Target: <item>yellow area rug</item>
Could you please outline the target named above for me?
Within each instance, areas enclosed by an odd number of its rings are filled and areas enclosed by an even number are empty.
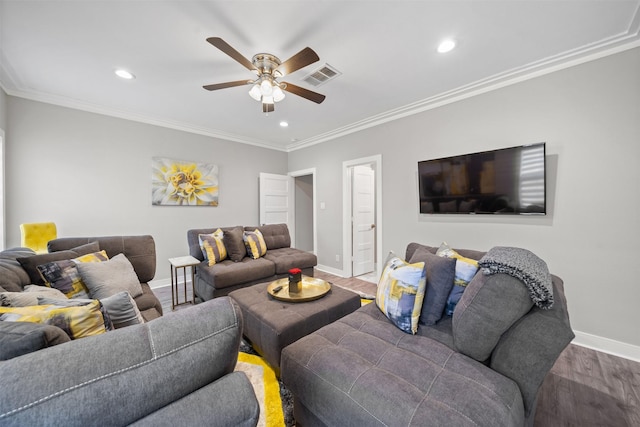
[[[257,425],[264,427],[280,427],[285,425],[280,394],[280,387],[273,370],[260,356],[240,352],[238,356],[238,360],[235,371],[241,371],[245,373],[253,386],[260,408],[260,417]]]

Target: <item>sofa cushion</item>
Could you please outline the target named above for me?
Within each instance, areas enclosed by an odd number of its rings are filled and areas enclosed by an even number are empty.
[[[197,270],[202,279],[211,284],[217,289],[233,286],[266,278],[275,275],[275,264],[265,258],[253,259],[246,257],[240,262],[234,262],[230,260],[225,260],[213,266],[200,265]]]
[[[317,265],[317,258],[315,254],[297,249],[286,247],[275,249],[269,249],[264,256],[265,259],[272,261],[275,265],[275,274],[287,274],[291,268],[299,268],[301,269],[312,268]]]
[[[46,324],[57,326],[66,332],[71,339],[75,339],[102,334],[112,328],[109,319],[105,317],[101,309],[101,305],[99,301],[95,300],[83,306],[71,307],[64,307],[52,305],[33,306],[25,307],[0,307],[0,320],[6,321],[27,322]]]
[[[65,294],[56,289],[43,286],[33,285],[27,285],[22,292],[4,292],[0,293],[0,306],[17,307],[33,306],[38,305],[38,297],[45,297],[60,300],[66,300],[67,298]]]
[[[55,326],[25,322],[14,322],[0,321],[0,360],[6,360],[48,347],[70,341],[69,336],[61,329]]]
[[[420,314],[422,307],[426,285],[425,268],[424,262],[412,263],[410,264],[391,253],[390,253],[386,261],[377,287],[376,304],[380,309],[397,327],[406,332],[415,334],[417,332]]]
[[[513,381],[433,340],[419,335],[408,335],[392,325],[387,319],[370,316],[370,304],[287,346],[282,352],[281,363],[282,380],[298,400],[326,425],[403,425],[462,425],[509,426],[522,425],[523,407],[519,389]]]
[[[246,251],[248,256],[254,259],[257,259],[265,255],[267,251],[267,247],[262,234],[259,229],[252,231],[244,231],[243,237],[244,243],[246,247]]]
[[[71,249],[89,243],[95,242],[99,244],[100,250],[105,250],[109,259],[119,254],[123,253],[131,263],[140,282],[148,282],[154,279],[156,268],[156,257],[155,242],[152,236],[148,235],[136,235],[134,236],[116,236],[94,237],[65,237],[56,239],[48,242],[48,248],[50,252]]]
[[[467,286],[453,314],[453,335],[455,347],[462,353],[479,361],[484,361],[488,359],[503,333],[531,309],[533,302],[529,296],[526,286],[516,278],[505,274],[497,274],[489,276],[482,274],[477,274]]]
[[[121,253],[107,261],[96,263],[78,263],[77,267],[83,282],[89,290],[89,294],[92,298],[101,299],[114,295],[119,292],[127,291],[133,298],[142,294],[142,288],[133,267],[125,255]]]
[[[199,239],[200,245],[204,259],[208,264],[210,266],[215,264],[227,258],[227,252],[223,240],[224,236],[224,232],[219,228],[211,234],[199,234]]]
[[[426,293],[420,317],[420,323],[429,326],[433,326],[442,318],[448,297],[454,284],[456,260],[455,258],[450,258],[440,257],[430,252],[424,248],[419,248],[410,259],[410,263],[425,262],[426,278]]]
[[[252,231],[259,229],[262,234],[268,250],[283,248],[287,248],[291,246],[291,239],[287,224],[281,223],[283,224],[269,224],[256,227],[252,227],[248,226],[244,228],[247,231]]]
[[[31,283],[30,277],[19,262],[16,259],[35,255],[35,252],[27,248],[11,248],[0,252],[0,290],[11,292],[20,292],[24,286]]]

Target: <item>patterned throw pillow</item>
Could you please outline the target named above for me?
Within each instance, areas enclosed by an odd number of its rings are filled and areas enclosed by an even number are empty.
[[[101,251],[88,254],[69,260],[54,261],[49,263],[37,266],[37,267],[48,286],[59,290],[65,294],[68,298],[89,298],[88,289],[82,280],[77,267],[77,263],[90,263],[107,261],[108,259],[105,251]]]
[[[245,231],[243,234],[243,238],[247,252],[248,256],[254,259],[257,259],[266,254],[267,248],[262,233],[257,229],[254,231]]]
[[[68,334],[71,339],[76,339],[101,334],[107,331],[110,326],[110,321],[102,314],[100,301],[95,300],[88,304],[76,307],[61,307],[53,305],[49,305],[22,307],[0,307],[0,321],[28,322],[46,324],[56,326],[62,329]]]
[[[227,252],[223,240],[224,236],[224,232],[219,228],[211,234],[199,234],[199,242],[205,261],[208,261],[208,265],[211,266],[227,258]]]
[[[469,282],[472,280],[479,268],[478,261],[464,257],[454,250],[445,242],[443,242],[437,251],[436,255],[449,258],[456,258],[454,285],[448,297],[445,312],[446,315],[453,315],[454,310]]]
[[[106,314],[112,323],[114,328],[116,329],[136,324],[145,323],[144,319],[141,314],[135,302],[128,292],[122,291],[112,296],[99,300],[106,312]],[[56,300],[49,298],[37,297],[37,305],[54,305],[68,307],[85,305],[90,303],[94,300],[88,299],[66,299],[63,301]]]
[[[377,289],[376,303],[382,312],[399,328],[405,332],[415,334],[417,330],[425,293],[426,281],[424,262],[410,264],[391,253],[387,258]]]

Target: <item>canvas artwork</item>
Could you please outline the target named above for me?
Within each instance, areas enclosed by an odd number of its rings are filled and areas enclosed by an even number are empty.
[[[218,196],[219,190],[217,165],[165,158],[156,157],[152,158],[152,205],[188,206],[218,206]]]

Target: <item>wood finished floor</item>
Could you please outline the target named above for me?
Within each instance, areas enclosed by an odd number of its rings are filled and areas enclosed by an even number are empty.
[[[536,416],[534,426],[539,427],[571,426],[580,427],[586,426],[601,427],[640,427],[640,363],[575,345],[570,344],[560,356],[545,380],[539,392]],[[315,275],[336,285],[354,290],[362,294],[375,295],[376,285],[356,278],[343,278],[316,270]],[[171,312],[171,287],[167,286],[153,290],[161,302],[165,313]],[[183,301],[182,285],[180,291],[180,301]],[[184,309],[191,305],[183,305],[175,309]],[[191,298],[191,292],[188,288],[188,297]]]

